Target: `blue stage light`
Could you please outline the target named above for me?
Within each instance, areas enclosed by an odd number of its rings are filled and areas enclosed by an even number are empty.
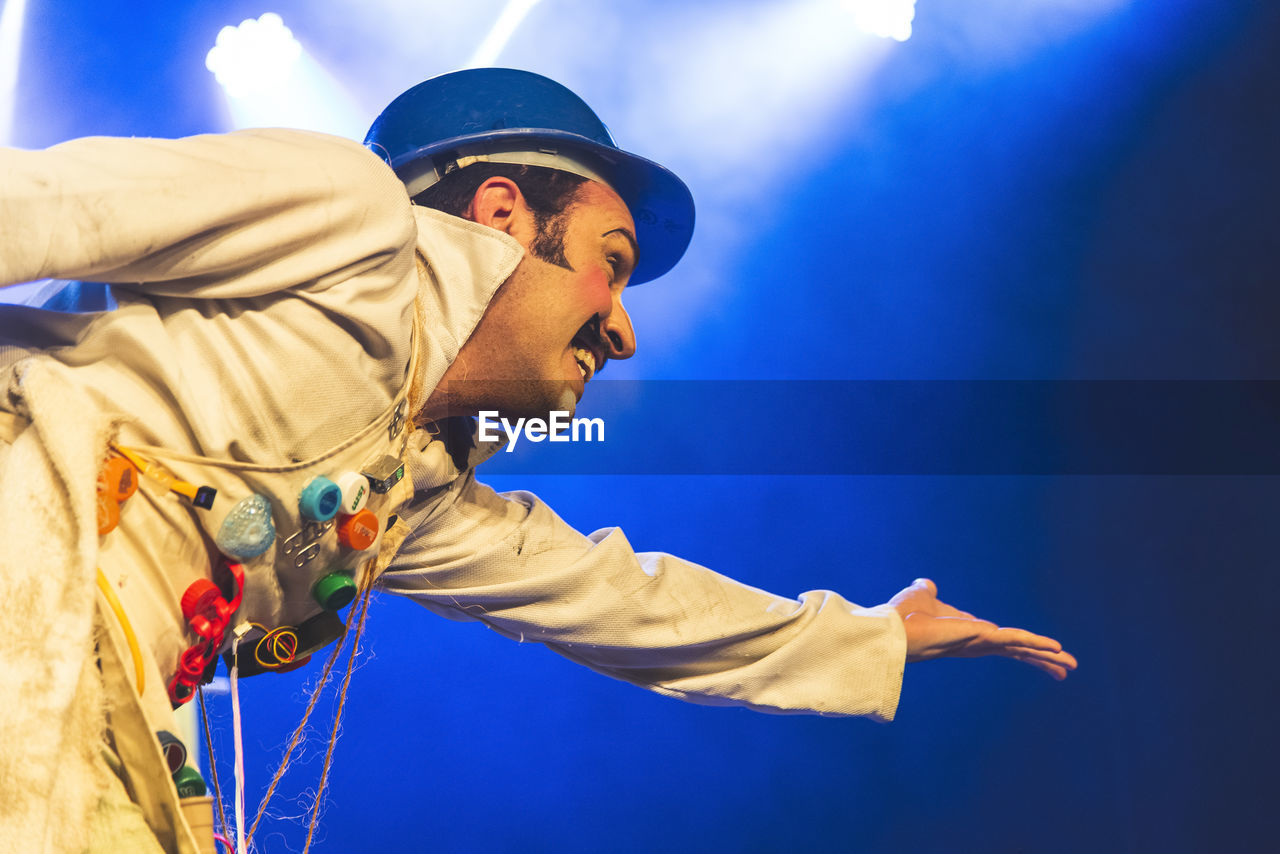
[[[270,91],[279,87],[291,76],[302,54],[302,47],[278,14],[266,12],[257,19],[245,19],[238,27],[224,26],[217,36],[215,45],[207,54],[205,64],[232,98],[243,97],[252,93]]]

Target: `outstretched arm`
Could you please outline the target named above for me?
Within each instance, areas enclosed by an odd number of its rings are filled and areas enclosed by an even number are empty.
[[[402,184],[378,157],[352,141],[307,132],[276,129],[170,139],[89,138],[73,140],[39,152],[0,148],[0,224],[4,250],[0,257],[0,287],[41,279],[81,279],[124,284],[148,293],[189,296],[198,288],[202,298],[233,298],[262,295],[305,284],[317,292],[392,258],[412,264],[403,247],[412,245],[414,225]]]
[[[907,662],[913,662],[945,657],[975,657],[998,655],[1013,658],[1039,668],[1061,681],[1077,666],[1076,659],[1064,650],[1058,641],[1020,629],[1001,627],[940,601],[935,583],[928,579],[917,579],[914,583],[894,596],[889,603],[895,607],[903,619],[907,641]]]
[[[604,529],[586,537],[570,527],[533,495],[519,492],[499,495],[469,474],[452,486],[446,499],[409,508],[400,518],[413,532],[379,582],[383,589],[411,598],[443,617],[481,622],[508,637],[542,643],[559,654],[609,676],[694,703],[741,706],[772,712],[799,712],[892,718],[898,701],[906,648],[901,618],[889,603],[865,609],[830,591],[809,591],[794,599],[764,592],[672,555],[634,551],[620,529]]]

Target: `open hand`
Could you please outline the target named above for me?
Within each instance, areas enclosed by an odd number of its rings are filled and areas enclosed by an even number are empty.
[[[1076,658],[1063,650],[1059,641],[1016,628],[1003,628],[946,604],[938,599],[936,585],[930,579],[917,579],[913,584],[894,596],[889,603],[895,607],[903,618],[907,637],[907,661],[912,662],[944,657],[973,657],[1000,655],[1016,659],[1041,669],[1060,681],[1077,666]]]

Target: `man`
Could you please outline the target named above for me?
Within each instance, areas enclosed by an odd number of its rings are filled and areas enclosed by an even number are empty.
[[[862,609],[825,590],[793,600],[764,593],[669,555],[636,554],[618,529],[581,536],[527,492],[501,496],[474,480],[474,468],[497,448],[477,442],[471,417],[483,409],[516,416],[572,408],[603,363],[635,353],[635,337],[622,303],[624,287],[663,275],[683,255],[692,227],[693,205],[685,185],[661,167],[617,149],[594,113],[563,86],[525,72],[484,68],[437,77],[401,95],[372,126],[367,149],[303,132],[261,131],[177,140],[79,140],[42,152],[6,152],[0,166],[6,248],[0,259],[0,283],[86,278],[113,286],[72,285],[0,314],[0,365],[8,395],[0,403],[0,500],[25,511],[0,517],[0,569],[16,603],[0,634],[5,689],[22,700],[0,711],[0,784],[7,837],[59,849],[196,850],[156,735],[172,731],[172,713],[230,650],[238,672],[287,668],[341,633],[333,613],[374,582],[449,618],[481,621],[509,636],[535,640],[602,673],[693,702],[892,718],[905,662],[944,655],[1007,654],[1062,678],[1076,662],[1051,639],[975,619],[938,601],[933,583],[920,580],[882,606]]]

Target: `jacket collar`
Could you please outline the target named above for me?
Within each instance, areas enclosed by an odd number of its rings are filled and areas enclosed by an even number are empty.
[[[472,333],[499,286],[512,274],[523,255],[523,249],[517,241],[502,232],[431,209],[415,205],[413,209],[418,231],[417,248],[419,281],[418,300],[422,334],[415,382],[424,398],[435,388],[462,345]]]

